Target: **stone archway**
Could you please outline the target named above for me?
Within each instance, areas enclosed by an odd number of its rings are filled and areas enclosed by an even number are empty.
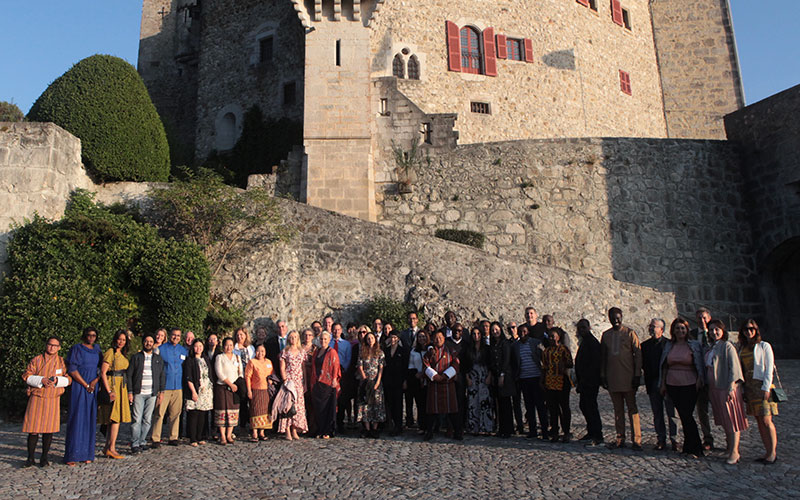
[[[765,311],[765,339],[776,345],[776,353],[779,357],[796,356],[800,353],[800,236],[788,240],[779,245],[769,254],[762,267],[763,271],[760,280],[760,289]]]

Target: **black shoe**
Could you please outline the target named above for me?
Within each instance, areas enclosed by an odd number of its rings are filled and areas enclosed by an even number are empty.
[[[654,446],[654,450],[658,451],[662,451],[666,449],[666,444],[664,441],[660,441]]]
[[[579,437],[579,441],[589,441],[593,440],[593,437],[588,433],[585,434],[585,435],[580,438]]]
[[[547,433],[543,433],[539,435],[539,439],[543,441],[548,441],[549,439],[549,437]]]
[[[150,446],[151,449],[158,449],[161,445],[161,443],[159,442],[154,441]]]
[[[151,447],[150,445],[144,444],[139,447],[139,450],[140,452],[144,452],[150,449]]]
[[[41,458],[39,464],[40,467],[45,468],[43,467],[48,467],[50,464],[49,460],[46,458]]]
[[[604,444],[604,441],[599,439],[592,439],[590,442],[585,445],[585,446],[589,447],[593,447],[600,446]]]
[[[131,453],[132,455],[140,453],[142,451],[140,447],[136,446],[137,447],[132,446],[131,449]]]
[[[536,438],[537,436],[535,432],[529,432],[526,436],[527,438],[532,439]]]
[[[636,443],[635,442],[632,446],[632,450],[635,451],[642,451],[643,449],[641,445]]]
[[[433,435],[434,434],[430,432],[426,432],[423,438],[424,441],[429,441],[432,439]]]
[[[177,440],[170,440],[168,443],[169,446],[177,446],[179,445],[179,441]]]
[[[557,434],[553,434],[550,439],[551,444],[552,443],[555,443],[559,441],[559,437]]]
[[[561,441],[563,443],[569,443],[571,440],[571,435],[570,433],[566,433],[562,436]]]
[[[463,434],[455,434],[453,437],[454,440],[459,441],[463,441]]]
[[[31,458],[29,458],[24,462],[23,467],[30,467],[36,465],[35,460]]]
[[[680,451],[679,450],[677,441],[673,439],[672,441],[671,439],[671,450],[674,452]]]
[[[625,442],[620,440],[617,440],[613,442],[608,444],[607,443],[607,448],[610,449],[618,449],[625,448]]]

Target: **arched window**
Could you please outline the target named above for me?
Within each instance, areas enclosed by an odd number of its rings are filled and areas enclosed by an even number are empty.
[[[419,61],[415,55],[411,55],[408,62],[408,79],[420,80],[420,72]]]
[[[396,54],[394,58],[392,68],[393,66],[393,76],[400,78],[405,78],[405,62],[401,54]]]
[[[484,73],[481,65],[482,57],[482,53],[480,41],[480,36],[478,32],[474,27],[466,26],[460,29],[460,40],[462,60],[462,72],[480,74]]]
[[[217,136],[217,148],[222,151],[226,151],[232,149],[236,141],[236,117],[233,113],[229,112],[224,115],[218,123]]]

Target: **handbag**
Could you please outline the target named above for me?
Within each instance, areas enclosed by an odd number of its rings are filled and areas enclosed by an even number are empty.
[[[110,393],[106,389],[105,384],[99,383],[100,389],[97,395],[98,404],[103,405],[109,405],[113,404],[110,398]],[[114,371],[116,357],[114,354],[112,362],[111,370],[112,374]],[[108,370],[105,375],[108,379]],[[113,374],[112,378],[113,381]]]
[[[788,401],[788,395],[782,387],[779,376],[777,370],[777,366],[775,366],[774,371],[775,377],[778,383],[778,387],[772,387],[771,392],[771,400],[776,403],[782,403]]]

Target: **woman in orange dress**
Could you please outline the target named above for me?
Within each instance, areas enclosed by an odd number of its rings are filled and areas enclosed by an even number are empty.
[[[256,442],[267,439],[265,430],[272,429],[269,410],[269,376],[273,374],[274,369],[270,360],[266,358],[266,349],[264,344],[259,344],[255,350],[255,357],[248,362],[245,369],[245,381],[247,386],[248,398],[250,402],[250,421],[252,432],[251,442]]]
[[[63,359],[58,355],[61,345],[60,339],[52,335],[46,342],[45,353],[37,356],[32,359],[22,377],[28,387],[28,393],[29,399],[24,419],[22,431],[28,434],[27,445],[28,457],[25,463],[26,467],[35,465],[34,456],[39,434],[42,434],[42,451],[39,466],[44,467],[49,465],[48,455],[53,433],[59,432],[60,426],[60,396],[64,393],[64,388],[70,384],[71,380],[67,373],[66,366]]]

